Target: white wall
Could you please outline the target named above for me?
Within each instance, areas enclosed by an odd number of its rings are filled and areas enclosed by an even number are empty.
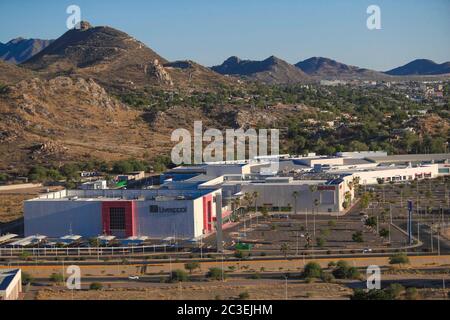
[[[13,279],[11,280],[9,286],[5,289],[7,290],[0,291],[0,298],[4,300],[18,300],[22,291],[22,285],[21,281],[22,277],[22,274],[20,269],[19,268]],[[0,272],[8,273],[14,271],[12,270],[0,270]]]
[[[339,199],[339,186],[334,186],[336,190],[334,191],[311,192],[308,185],[290,184],[276,184],[263,183],[259,184],[247,184],[242,185],[242,193],[251,193],[255,191],[259,193],[259,196],[257,202],[258,206],[262,206],[266,204],[271,204],[275,207],[286,207],[291,205],[293,211],[295,202],[293,195],[292,197],[294,191],[298,191],[299,194],[297,198],[297,212],[305,212],[308,210],[310,213],[312,208],[316,209],[314,205],[314,199],[321,199],[321,204],[318,208],[319,212],[336,212],[340,210],[341,203],[344,199]],[[326,203],[324,202],[327,200],[331,200]]]
[[[354,172],[353,175],[355,177],[359,177],[359,182],[361,185],[374,184],[378,184],[378,178],[382,178],[386,179],[401,176],[403,181],[415,180],[415,174],[427,174],[431,173],[431,178],[436,178],[438,175],[438,164],[433,164],[421,167],[403,168],[387,168],[384,170],[364,171],[358,172]],[[389,183],[386,180],[385,183]],[[403,178],[406,177],[406,179]]]
[[[174,236],[184,238],[191,238],[195,237],[194,220],[194,209],[192,200],[179,200],[175,201],[136,201],[137,215],[137,223],[136,228],[138,235],[147,236],[153,238],[162,238]],[[186,208],[187,212],[177,213],[150,213],[150,205],[156,205],[162,208]]]
[[[97,236],[103,232],[101,217],[101,201],[80,201],[54,200],[32,200],[24,202],[24,214],[25,236],[39,234],[46,235],[50,237],[60,237],[69,234],[70,229],[72,229],[72,233],[80,235],[84,237],[93,237]]]

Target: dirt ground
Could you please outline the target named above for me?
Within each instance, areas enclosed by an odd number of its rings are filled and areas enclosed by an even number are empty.
[[[227,280],[226,282],[192,283],[153,285],[149,287],[141,288],[108,288],[98,291],[81,290],[72,292],[68,290],[58,289],[47,289],[41,290],[36,294],[36,299],[41,300],[51,300],[55,299],[62,300],[151,300],[212,300],[216,299],[225,300],[239,299],[239,294],[245,292],[249,293],[249,299],[264,300],[280,300],[286,298],[286,289],[285,282],[280,280]],[[288,299],[348,299],[352,292],[352,290],[340,284],[320,283],[303,283],[299,282],[290,282],[287,289]]]
[[[248,299],[257,300],[283,300],[287,298],[293,300],[313,299],[318,300],[344,300],[349,299],[353,292],[352,288],[365,287],[365,282],[354,281],[337,283],[326,283],[319,281],[310,283],[300,280],[289,280],[287,287],[284,280],[266,279],[253,280],[245,279],[229,279],[224,282],[217,281],[203,282],[186,282],[169,284],[163,283],[103,283],[103,289],[98,291],[88,290],[88,285],[83,285],[83,289],[78,291],[72,291],[59,287],[48,287],[29,293],[29,298],[40,300],[217,300],[234,300],[239,299],[239,295],[244,292],[248,293]],[[449,274],[416,274],[412,273],[398,274],[384,274],[383,279],[384,283],[383,288],[392,283],[402,284],[405,288],[414,287],[418,290],[415,299],[422,300],[448,299],[448,287],[442,287],[441,282],[444,278],[448,283],[449,279]],[[407,299],[406,292],[402,292],[400,299]]]
[[[449,240],[450,240],[450,227],[445,227],[447,228],[442,228],[441,232],[442,232],[443,237]]]
[[[23,189],[7,191],[0,191],[0,223],[7,223],[20,218],[23,217],[23,201],[28,200],[34,198],[38,196],[38,194],[46,192],[47,188],[45,187],[39,187],[37,188]],[[48,187],[52,191],[56,191],[59,187]]]

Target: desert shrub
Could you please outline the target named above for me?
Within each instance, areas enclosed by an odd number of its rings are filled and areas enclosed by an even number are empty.
[[[89,289],[92,290],[101,290],[103,289],[103,285],[101,283],[97,282],[94,282],[90,284]]]
[[[172,270],[171,277],[171,281],[176,282],[180,282],[187,281],[188,279],[188,275],[184,270],[178,269],[173,271]]]
[[[337,263],[335,268],[332,272],[333,276],[338,279],[355,279],[359,277],[360,276],[359,272],[355,267],[351,266],[345,261],[342,260]]]
[[[322,269],[320,265],[318,263],[314,262],[310,262],[306,264],[304,268],[303,275],[304,278],[321,278],[322,274]]]
[[[210,268],[207,274],[207,277],[214,280],[221,280],[226,277],[226,275],[223,269],[219,268]]]
[[[392,264],[405,264],[409,263],[409,259],[407,255],[403,253],[399,253],[392,255],[389,259],[389,263]]]

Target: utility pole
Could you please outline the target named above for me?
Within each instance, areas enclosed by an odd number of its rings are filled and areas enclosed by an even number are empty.
[[[432,230],[433,225],[431,223],[430,228],[430,234],[431,248],[431,252],[434,252],[433,243],[433,228]]]
[[[418,217],[417,222],[417,239],[419,243],[420,241],[420,222]]]
[[[288,277],[289,276],[285,275],[285,300],[288,300]]]
[[[389,216],[390,220],[389,227],[389,243],[391,243],[391,233],[392,217],[392,205],[393,204],[389,203]]]
[[[407,223],[408,237],[409,245],[412,245],[413,243],[412,230],[412,215],[413,205],[411,200],[408,200],[408,219]]]
[[[402,189],[400,193],[401,195],[401,206],[403,209],[403,191]]]
[[[306,212],[305,216],[306,222],[305,220],[306,228],[307,233],[309,231],[308,224],[308,208],[306,208]]]
[[[441,226],[443,222],[444,217],[443,213],[443,209],[442,207],[440,208],[441,214],[441,220],[438,225],[438,254],[440,257],[440,238]]]
[[[379,235],[379,216],[378,215],[376,216],[377,222],[377,235]]]
[[[224,257],[222,253],[222,262],[221,260],[222,264],[221,262],[222,276],[222,282],[224,282]]]
[[[203,234],[200,238],[200,246],[201,260],[203,257],[203,244],[202,239],[203,241]]]
[[[223,236],[222,223],[223,225],[222,216],[222,195],[217,193],[216,198],[216,228],[217,252],[221,253],[222,251],[223,253]]]
[[[313,234],[315,238],[316,236],[316,212],[313,212]],[[317,209],[316,210],[317,212]]]

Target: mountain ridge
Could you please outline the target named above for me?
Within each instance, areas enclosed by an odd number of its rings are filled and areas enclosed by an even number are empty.
[[[307,82],[311,80],[310,77],[301,70],[297,68],[293,65],[273,55],[263,60],[242,60],[236,56],[232,56],[227,59],[220,65],[211,67],[211,69],[221,74],[235,76],[240,76],[248,80],[259,81],[269,84],[285,84],[303,82]]]
[[[295,64],[296,68],[297,67],[309,75],[323,79],[375,79],[387,77],[383,73],[376,71],[346,64],[328,58],[322,57],[311,57],[311,58],[301,61]]]
[[[231,85],[233,81],[197,64],[192,63],[188,69],[183,69],[172,67],[170,71],[164,66],[170,62],[141,42],[124,32],[108,26],[92,26],[87,22],[81,22],[81,29],[73,29],[68,31],[39,53],[27,61],[22,65],[30,69],[47,74],[51,76],[61,74],[92,78],[104,86],[111,88],[126,87],[130,89],[142,88],[150,86],[155,86],[168,89],[178,87],[211,87],[219,85]],[[209,77],[211,81],[203,81]]]
[[[38,53],[44,49],[53,42],[53,40],[33,39],[25,39],[21,37],[13,39],[6,43],[0,43],[0,59],[10,63],[19,64],[27,60]]]
[[[439,75],[450,74],[450,61],[446,62],[440,64],[428,59],[416,59],[406,64],[392,69],[385,72],[386,74],[400,76],[428,75]]]

